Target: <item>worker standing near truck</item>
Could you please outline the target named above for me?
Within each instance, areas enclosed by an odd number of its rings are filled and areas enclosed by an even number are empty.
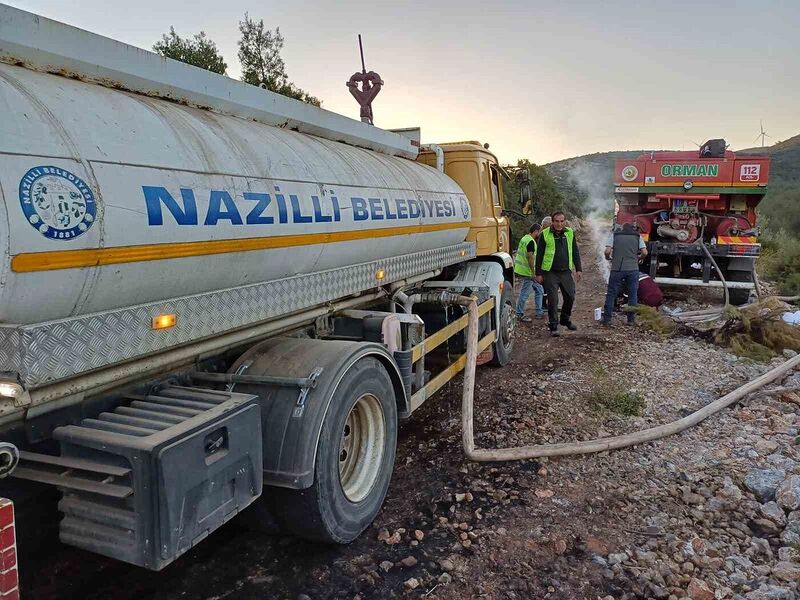
[[[534,278],[536,266],[537,241],[540,236],[541,228],[540,224],[533,224],[526,235],[520,241],[514,264],[514,272],[521,279],[522,283],[516,307],[517,319],[522,322],[529,322],[533,320],[524,314],[525,306],[532,290],[535,296],[536,319],[542,319],[544,314],[542,304],[544,292],[542,285]]]
[[[580,282],[582,271],[579,249],[572,229],[566,226],[566,218],[563,212],[557,211],[551,215],[552,225],[543,230],[538,242],[536,266],[536,280],[543,285],[548,298],[549,329],[553,337],[559,337],[558,324],[576,332],[577,328],[571,321],[571,313],[575,299],[575,282]],[[562,299],[560,315],[558,308],[558,290],[561,291]]]
[[[611,261],[610,271],[602,323],[607,326],[611,323],[615,301],[623,285],[627,287],[628,298],[628,305],[629,309],[637,306],[638,302],[637,294],[639,282],[639,260],[647,255],[647,250],[643,239],[630,223],[625,223],[620,229],[611,233],[607,241],[604,252],[606,259]],[[627,310],[627,323],[632,326],[635,322],[635,314],[634,310]]]

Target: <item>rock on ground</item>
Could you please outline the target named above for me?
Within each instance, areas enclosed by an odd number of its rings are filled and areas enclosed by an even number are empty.
[[[775,499],[776,490],[786,476],[786,472],[781,469],[754,469],[746,475],[744,482],[745,487],[753,493],[760,502],[768,502]]]

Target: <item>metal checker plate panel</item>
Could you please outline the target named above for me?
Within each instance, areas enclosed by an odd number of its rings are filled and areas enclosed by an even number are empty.
[[[208,293],[151,303],[55,321],[21,326],[0,326],[0,371],[17,371],[27,389],[31,389],[79,374],[160,351],[320,305],[357,293],[376,288],[376,272],[382,268],[386,273],[383,285],[476,257],[474,242],[465,242],[453,246],[315,273]],[[151,328],[152,317],[161,314],[177,314],[177,323],[172,329],[156,331]]]

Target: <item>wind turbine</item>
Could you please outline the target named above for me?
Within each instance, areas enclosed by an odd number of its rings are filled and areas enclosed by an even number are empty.
[[[754,142],[758,140],[760,136],[761,140],[761,147],[763,148],[765,145],[765,137],[772,137],[764,131],[763,124],[763,120],[760,120],[760,134],[755,138]]]

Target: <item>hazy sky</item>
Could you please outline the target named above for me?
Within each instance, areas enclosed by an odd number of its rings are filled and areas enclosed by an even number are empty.
[[[710,137],[725,137],[734,148],[753,146],[761,118],[772,142],[800,134],[800,1],[719,1],[619,2],[552,0],[547,2],[427,1],[404,2],[311,0],[306,2],[227,0],[2,0],[9,4],[147,49],[172,25],[183,37],[203,29],[217,43],[228,64],[228,75],[239,77],[237,54],[238,22],[246,10],[272,27],[279,26],[286,39],[283,55],[291,81],[323,100],[323,107],[358,119],[358,108],[344,84],[359,67],[357,32],[364,36],[367,68],[379,72],[386,84],[373,105],[378,127],[422,126],[423,142],[475,139],[488,143],[504,163],[523,157],[542,163],[586,153],[616,149],[665,148],[688,149]]]

